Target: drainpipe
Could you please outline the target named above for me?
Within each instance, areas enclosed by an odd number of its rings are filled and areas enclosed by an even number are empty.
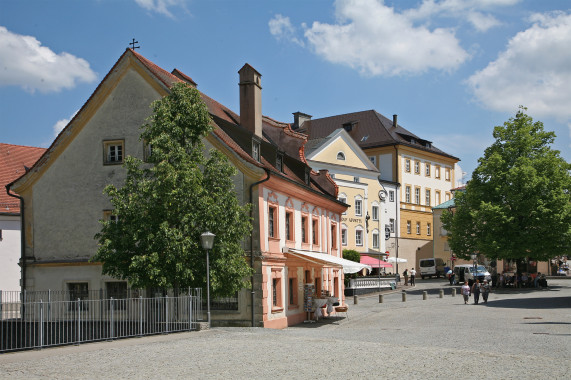
[[[21,292],[23,295],[26,288],[26,274],[25,251],[25,223],[24,202],[24,198],[15,194],[10,193],[10,189],[11,183],[6,186],[6,191],[8,196],[16,198],[20,200],[21,229],[21,257],[20,262],[22,274],[21,281]]]
[[[399,208],[398,204],[397,197],[395,197],[395,234],[396,256],[396,272],[399,273],[398,264],[398,252],[399,254],[398,238],[400,226],[400,219]],[[395,151],[395,173],[396,183],[399,184],[398,160],[398,149],[397,145],[394,145]],[[396,117],[394,117],[394,123],[396,128]]]
[[[252,274],[251,279],[251,323],[252,327],[255,327],[255,318],[254,305],[255,301],[254,280],[254,274]],[[250,204],[254,205],[253,204],[253,187],[269,180],[271,173],[269,169],[263,168],[266,172],[267,176],[266,178],[254,183],[250,185]],[[251,253],[250,258],[251,268],[254,269],[254,252],[253,245],[254,239],[252,231],[250,242]],[[250,214],[252,221],[253,228],[255,228],[254,224],[253,211],[253,206]]]

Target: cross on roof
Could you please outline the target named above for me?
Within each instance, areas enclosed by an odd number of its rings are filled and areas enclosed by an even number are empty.
[[[137,43],[138,45],[138,41],[136,41],[133,37],[132,42],[129,43],[129,44],[133,50],[139,48],[140,48],[140,46],[136,46]]]

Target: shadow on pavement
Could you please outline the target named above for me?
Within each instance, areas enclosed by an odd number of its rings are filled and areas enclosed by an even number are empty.
[[[329,316],[331,317],[321,318],[315,322],[310,322],[312,323],[306,322],[302,323],[292,326],[288,327],[293,329],[296,328],[318,328],[324,325],[338,324],[343,321],[347,319],[347,317]]]
[[[515,308],[538,309],[548,309],[571,308],[571,297],[549,297],[541,298],[537,297],[535,298],[516,299],[496,300],[497,301],[491,300],[486,304],[481,303],[487,307],[506,308]]]

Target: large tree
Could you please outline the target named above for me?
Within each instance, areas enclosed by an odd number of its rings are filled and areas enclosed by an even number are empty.
[[[492,259],[515,259],[546,260],[558,255],[569,253],[571,245],[571,165],[560,157],[559,151],[550,148],[555,138],[555,133],[545,131],[542,123],[534,120],[525,113],[527,108],[521,107],[516,114],[501,126],[495,127],[493,134],[495,141],[485,152],[464,191],[455,193],[455,211],[443,213],[443,225],[449,232],[449,246],[458,256],[466,258],[472,253],[480,253]]]
[[[127,280],[134,287],[152,287],[167,288],[206,287],[206,257],[200,243],[200,234],[208,230],[216,235],[214,246],[210,254],[210,275],[212,296],[230,295],[247,285],[247,278],[251,273],[241,243],[250,232],[249,205],[240,206],[235,193],[232,179],[236,171],[223,154],[213,148],[206,155],[203,139],[212,129],[210,115],[197,90],[183,84],[173,86],[169,95],[153,103],[153,114],[142,128],[141,138],[148,147],[149,156],[144,162],[134,157],[126,157],[124,166],[127,172],[125,182],[120,188],[110,184],[104,190],[114,207],[112,220],[101,221],[102,229],[95,237],[99,243],[98,251],[92,260],[102,262],[104,274]]]

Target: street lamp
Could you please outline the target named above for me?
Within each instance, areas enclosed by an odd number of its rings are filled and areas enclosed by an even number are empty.
[[[207,316],[208,326],[210,329],[211,325],[210,302],[210,291],[209,268],[209,251],[212,249],[215,236],[216,235],[208,231],[201,234],[201,244],[203,249],[206,250],[207,275]]]
[[[473,279],[473,284],[477,278],[477,254],[472,252],[471,257],[473,261],[474,270]]]

